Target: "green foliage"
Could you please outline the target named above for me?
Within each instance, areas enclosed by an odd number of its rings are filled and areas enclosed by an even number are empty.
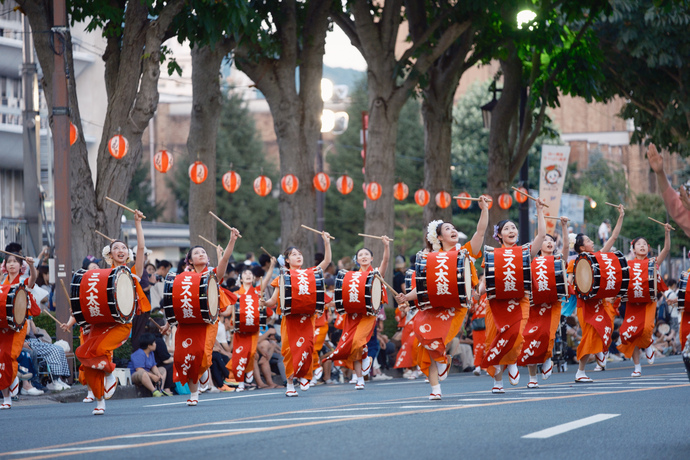
[[[363,181],[360,137],[361,121],[361,113],[369,108],[366,87],[366,80],[361,80],[351,95],[351,103],[347,110],[350,118],[348,129],[335,139],[335,150],[326,157],[333,185],[326,195],[325,216],[325,228],[334,233],[337,227],[337,239],[332,244],[334,261],[352,254],[363,245],[363,239],[356,234],[364,231],[364,211],[363,204],[365,197],[362,187]],[[413,194],[423,185],[424,151],[424,134],[419,100],[410,99],[403,108],[398,125],[398,134],[396,152],[396,181],[402,181],[408,185],[410,193],[405,202],[395,202],[396,215],[394,253],[409,253],[408,248],[416,248],[413,253],[421,248],[422,240],[414,241],[412,226],[420,227],[422,209],[415,204]],[[348,174],[353,178],[355,186],[352,192],[346,196],[339,194],[335,188],[335,181],[341,174]],[[410,226],[408,220],[414,207],[419,209],[417,222]],[[406,236],[399,240],[399,230]],[[409,227],[412,233],[400,230]],[[392,189],[383,193],[393,193]]]
[[[152,190],[151,185],[151,181],[149,177],[149,169],[148,164],[141,162],[133,174],[130,184],[127,197],[127,205],[132,208],[141,210],[148,220],[151,221],[158,219],[164,210],[164,205],[160,203],[151,203]],[[134,219],[133,215],[127,211],[124,212],[128,219]]]
[[[266,160],[262,144],[258,136],[253,118],[238,96],[232,95],[223,101],[217,140],[216,169],[216,192],[217,214],[237,228],[252,229],[243,233],[243,237],[236,242],[235,251],[242,253],[251,251],[255,252],[261,245],[273,254],[277,254],[279,250],[277,239],[280,234],[280,222],[278,208],[278,200],[270,194],[265,197],[258,196],[253,189],[253,180],[262,173],[271,178],[274,189],[280,186],[278,176],[274,166]],[[182,209],[185,222],[188,217],[190,179],[186,165],[191,161],[188,157],[186,162],[181,160],[169,185],[174,190],[175,196]],[[241,187],[231,195],[222,187],[222,176],[232,169],[241,175]],[[219,224],[217,240],[223,247],[229,239],[229,230]]]
[[[686,88],[690,85],[690,36],[687,29],[690,24],[690,11],[686,2],[661,2],[650,0],[612,0],[613,11],[598,22],[596,30],[605,58],[605,65],[602,74],[605,78],[604,88],[610,97],[619,96],[628,101],[619,115],[625,119],[632,119],[636,127],[630,143],[652,142],[685,155],[690,154],[688,143],[690,136],[690,96]]]

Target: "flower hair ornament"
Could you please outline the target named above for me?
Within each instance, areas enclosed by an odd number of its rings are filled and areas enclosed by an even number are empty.
[[[570,233],[568,237],[569,241],[569,248],[570,250],[574,250],[576,239],[576,237],[577,235],[573,233]]]
[[[25,261],[21,261],[20,271],[19,275],[24,275],[27,271],[29,267],[27,263]],[[0,274],[8,274],[8,271],[6,267],[6,258],[0,265]]]
[[[493,237],[496,241],[500,243],[501,241],[498,234],[499,228],[499,226],[498,225],[494,225],[494,228]]]
[[[432,246],[432,251],[439,251],[442,247],[440,242],[438,238],[437,231],[438,226],[444,222],[443,220],[434,220],[428,224],[427,234],[426,236],[427,240]]]
[[[103,249],[102,252],[102,256],[104,260],[107,264],[111,266],[113,265],[113,261],[111,253],[111,249],[110,245],[106,245]],[[134,260],[134,255],[131,249],[128,248],[128,253],[129,251],[128,257],[124,264],[126,264]]]

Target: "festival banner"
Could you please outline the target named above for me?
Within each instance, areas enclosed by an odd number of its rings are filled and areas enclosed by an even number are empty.
[[[567,169],[570,150],[570,146],[543,144],[542,149],[540,172],[539,198],[542,198],[549,207],[544,209],[544,215],[549,216],[558,217],[560,208],[561,197]],[[552,219],[546,219],[547,233],[554,235],[557,221]]]

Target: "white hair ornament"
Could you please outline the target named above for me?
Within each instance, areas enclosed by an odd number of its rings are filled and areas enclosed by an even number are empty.
[[[438,238],[437,231],[438,225],[443,224],[444,220],[436,220],[429,223],[426,236],[427,240],[432,246],[432,251],[439,251],[442,247],[440,242]]]

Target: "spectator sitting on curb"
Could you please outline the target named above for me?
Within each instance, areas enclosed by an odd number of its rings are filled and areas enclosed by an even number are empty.
[[[172,393],[163,392],[159,389],[165,380],[166,374],[165,368],[157,368],[154,352],[156,348],[155,337],[149,333],[145,333],[140,336],[139,344],[140,348],[131,355],[129,366],[132,376],[132,381],[135,385],[139,385],[143,386],[151,392],[154,397],[159,397],[165,395],[172,396]]]

